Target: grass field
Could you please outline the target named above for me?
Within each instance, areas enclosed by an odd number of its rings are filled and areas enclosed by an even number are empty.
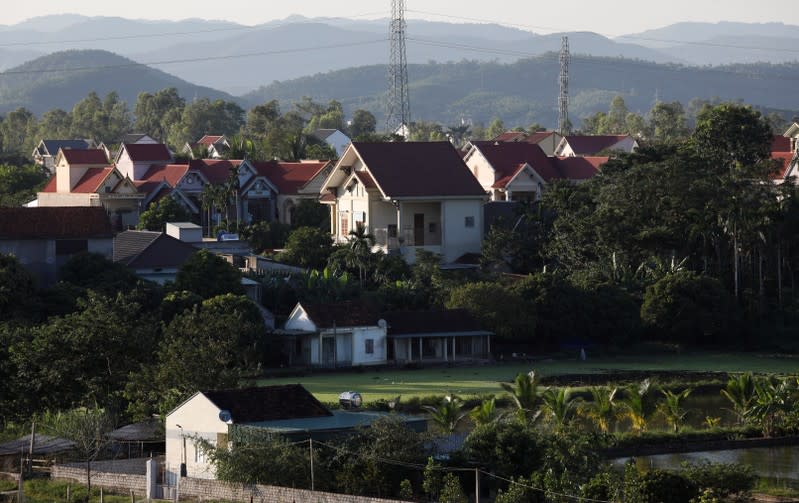
[[[799,357],[772,355],[710,353],[694,353],[682,355],[672,354],[589,358],[585,361],[574,359],[545,360],[529,363],[510,363],[469,367],[435,368],[414,370],[392,369],[366,370],[362,372],[330,373],[316,373],[301,377],[264,379],[257,381],[259,385],[301,383],[323,402],[337,402],[339,392],[350,390],[359,391],[366,402],[381,399],[390,399],[402,394],[403,398],[441,395],[451,392],[465,398],[492,393],[501,394],[500,382],[510,382],[517,373],[534,370],[544,376],[609,373],[616,371],[642,371],[745,372],[785,374],[799,373]]]

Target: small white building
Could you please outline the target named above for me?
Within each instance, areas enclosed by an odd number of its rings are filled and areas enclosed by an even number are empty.
[[[361,303],[351,302],[326,304],[297,304],[286,321],[283,334],[287,342],[287,349],[290,365],[300,365],[330,367],[340,367],[382,365],[387,364],[386,324],[379,319],[379,314]]]

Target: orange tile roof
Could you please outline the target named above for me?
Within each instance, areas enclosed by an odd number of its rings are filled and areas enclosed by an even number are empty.
[[[61,151],[69,164],[107,165],[109,161],[104,150],[100,149],[63,149]]]
[[[312,180],[322,169],[328,165],[328,161],[308,162],[289,162],[268,161],[264,162],[252,162],[259,176],[265,177],[276,186],[281,194],[297,194],[299,189]]]
[[[115,168],[111,166],[100,168],[89,168],[84,175],[70,191],[72,193],[96,193],[98,189],[108,176]]]

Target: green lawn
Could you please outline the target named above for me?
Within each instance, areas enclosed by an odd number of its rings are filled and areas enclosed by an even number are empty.
[[[484,366],[411,370],[391,369],[367,370],[361,373],[319,373],[301,377],[262,379],[257,384],[266,385],[301,383],[323,402],[337,402],[339,392],[350,390],[359,391],[366,401],[391,398],[401,395],[405,398],[445,394],[451,391],[465,398],[477,395],[502,392],[498,382],[512,380],[516,373],[534,370],[544,376],[579,374],[611,373],[615,370],[638,371],[702,371],[774,373],[779,374],[799,373],[799,357],[775,355],[698,353],[682,355],[625,356],[621,357],[589,358],[584,362],[574,359],[548,360],[531,363],[512,363]]]

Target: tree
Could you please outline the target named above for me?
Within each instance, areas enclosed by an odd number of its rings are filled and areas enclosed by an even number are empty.
[[[16,317],[23,314],[25,306],[33,299],[35,293],[35,285],[33,277],[22,265],[14,255],[8,254],[0,253],[0,321]]]
[[[462,412],[463,403],[458,397],[451,395],[446,395],[438,407],[430,406],[423,406],[423,408],[429,412],[433,421],[441,428],[444,433],[449,434],[453,433],[459,422],[466,416],[466,412]]]
[[[648,421],[653,411],[653,406],[650,394],[651,383],[649,379],[645,379],[636,387],[630,387],[625,390],[621,403],[623,408],[623,416],[630,420],[632,430],[639,433],[645,431],[647,426]]]
[[[255,253],[262,253],[266,250],[272,250],[284,247],[290,232],[290,226],[276,221],[269,222],[265,221],[261,221],[242,228],[240,231],[241,238],[247,240],[250,246]]]
[[[207,98],[201,98],[185,105],[182,111],[180,119],[170,127],[168,138],[171,145],[182,145],[188,142],[192,142],[206,134],[216,134],[231,135],[237,133],[244,123],[244,110],[234,102],[229,102],[219,99],[212,101]]]
[[[497,416],[496,407],[496,401],[494,397],[490,399],[485,399],[478,405],[473,408],[469,413],[470,419],[477,425],[487,424],[495,420]]]
[[[506,131],[505,125],[502,120],[498,118],[494,118],[489,125],[485,133],[486,139],[492,139],[498,136]]]
[[[215,468],[217,478],[222,481],[246,484],[258,484],[305,488],[310,486],[310,479],[308,470],[309,462],[307,448],[289,441],[278,435],[253,435],[247,435],[233,446],[231,441],[226,445],[214,445],[204,440],[200,440],[200,448],[206,452]]]
[[[468,503],[469,500],[464,493],[458,478],[454,473],[449,472],[444,477],[443,482],[443,486],[440,493],[438,501],[441,503]]]
[[[302,199],[293,209],[291,215],[291,224],[294,228],[305,227],[317,227],[324,231],[329,231],[330,223],[330,207],[313,200],[307,199]]]
[[[599,431],[603,433],[608,433],[612,431],[613,422],[617,414],[617,408],[616,397],[618,388],[607,388],[593,387],[590,389],[592,400],[584,404],[580,411],[585,416],[589,418],[596,426]]]
[[[136,119],[135,126],[137,130],[147,134],[156,139],[165,142],[170,129],[179,121],[186,101],[180,97],[176,88],[171,87],[160,90],[155,93],[143,92],[138,95],[134,110]]]
[[[0,123],[0,140],[2,140],[2,152],[7,153],[14,153],[27,156],[34,148],[34,134],[36,126],[36,120],[32,112],[24,108],[19,108],[8,113]]]
[[[450,309],[459,308],[466,309],[484,326],[495,333],[502,340],[506,341],[513,340],[531,342],[534,334],[535,318],[530,305],[525,299],[498,283],[482,282],[474,282],[455,287],[451,290],[446,306]]]
[[[44,167],[35,165],[15,166],[4,164],[0,164],[0,207],[12,207],[21,206],[35,199],[37,191],[41,189],[50,176],[49,171]]]
[[[280,259],[288,263],[307,268],[322,269],[327,262],[328,258],[332,252],[333,247],[332,238],[329,233],[316,228],[308,227],[303,227],[293,230],[287,239],[285,252],[280,255]]]
[[[679,271],[673,274],[668,274],[645,290],[641,312],[641,320],[666,340],[691,344],[708,344],[729,340],[729,333],[734,330],[736,316],[732,300],[727,292],[718,280],[687,271]]]
[[[371,112],[362,109],[356,109],[353,113],[352,119],[349,128],[349,132],[351,137],[356,140],[366,135],[373,134],[376,130],[376,118]]]
[[[736,414],[739,424],[743,424],[747,418],[749,410],[755,398],[755,381],[751,372],[746,372],[738,375],[729,379],[724,389],[721,390],[721,394],[729,401],[733,411]]]
[[[164,329],[163,340],[158,348],[158,360],[153,381],[145,391],[136,390],[134,386],[128,386],[128,395],[139,395],[140,400],[153,402],[151,406],[166,400],[178,401],[199,389],[223,389],[229,387],[236,387],[243,375],[255,371],[262,362],[266,346],[266,335],[264,323],[255,305],[245,297],[229,294],[206,299],[202,304],[175,316]],[[174,406],[178,403],[162,404],[162,408],[169,405]]]
[[[246,130],[247,134],[264,136],[274,125],[280,117],[280,107],[277,100],[271,100],[271,101],[258,105],[250,109],[247,114]]]
[[[555,389],[547,388],[541,395],[541,411],[548,416],[557,429],[562,429],[572,420],[578,401],[568,388],[563,387]]]
[[[170,222],[187,222],[191,220],[191,215],[185,207],[173,197],[168,196],[153,204],[140,215],[137,229],[161,232],[165,231],[166,224]]]
[[[244,293],[241,281],[241,273],[229,263],[217,255],[203,249],[195,253],[185,262],[176,275],[175,286],[176,290],[185,290],[193,292],[207,299],[218,295],[229,294],[239,295]]]
[[[91,91],[87,97],[75,104],[72,110],[71,133],[72,137],[93,139],[110,143],[118,143],[124,134],[130,130],[131,122],[130,113],[126,103],[120,100],[117,92],[110,92],[102,101],[95,91]]]
[[[517,409],[519,419],[524,422],[533,422],[539,417],[538,405],[540,400],[540,396],[538,390],[539,382],[539,378],[534,370],[526,374],[522,373],[517,374],[512,385],[508,383],[500,383],[501,387],[510,394],[513,401]]]
[[[74,255],[61,267],[60,274],[61,281],[73,284],[84,289],[91,289],[107,295],[113,296],[120,292],[129,292],[138,286],[140,281],[136,274],[120,263],[113,262],[100,254],[84,252]]]
[[[417,121],[412,124],[409,141],[420,141],[424,142],[429,141],[444,141],[447,139],[442,127],[439,123],[427,121]]]
[[[657,407],[661,413],[676,434],[682,426],[687,413],[684,409],[682,403],[691,393],[691,388],[688,388],[679,393],[668,390],[661,390],[663,398]]]
[[[63,413],[59,413],[49,419],[47,427],[56,436],[70,440],[74,443],[74,447],[78,454],[86,463],[87,489],[87,502],[91,499],[91,464],[111,441],[106,435],[113,429],[113,423],[111,418],[105,410],[96,407],[91,409],[86,408],[73,410]]]
[[[72,118],[71,114],[61,109],[53,109],[44,113],[39,120],[37,138],[69,138],[72,125]]]
[[[652,139],[657,141],[666,142],[673,142],[680,141],[686,138],[689,132],[686,121],[686,116],[682,104],[678,101],[667,103],[658,101],[649,112],[649,127],[652,133]]]

